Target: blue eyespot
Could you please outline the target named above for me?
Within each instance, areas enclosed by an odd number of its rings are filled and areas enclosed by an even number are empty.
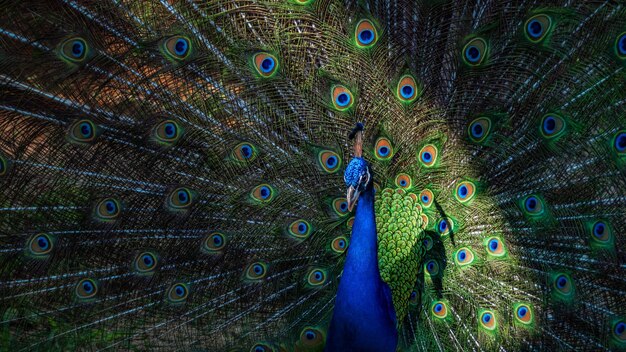
[[[72,44],[72,51],[71,49],[72,54],[75,58],[79,58],[83,55],[84,51],[84,45],[81,41],[77,40],[75,40]]]
[[[148,267],[152,267],[150,266],[154,265],[154,260],[152,256],[148,255],[144,255],[142,258],[143,264],[147,266]]]
[[[117,211],[117,204],[112,200],[106,200],[104,204],[106,211],[107,214],[112,215],[116,213]]]
[[[311,340],[315,339],[316,338],[316,334],[312,331],[308,330],[305,334],[306,339]]]
[[[50,245],[50,243],[48,239],[44,236],[41,236],[37,237],[37,244],[42,251],[45,251],[49,249]]]
[[[265,200],[269,198],[271,194],[271,191],[268,186],[262,186],[259,192],[262,199]]]
[[[553,133],[555,133],[554,132],[556,128],[557,122],[555,118],[551,116],[549,116],[544,119],[543,128],[545,133],[549,135]]]
[[[437,303],[434,307],[434,311],[437,313],[441,312],[443,309],[443,305],[441,303]]]
[[[252,155],[253,150],[252,149],[249,145],[245,144],[240,147],[241,155],[242,155],[244,159],[249,159]]]
[[[468,194],[468,190],[466,185],[461,185],[458,190],[458,194],[460,198],[465,198]]]
[[[176,125],[170,122],[169,122],[165,124],[164,129],[165,135],[167,138],[171,138],[175,137],[177,132],[177,128]]]
[[[370,29],[366,29],[361,31],[358,36],[361,43],[365,45],[369,44],[370,43],[374,40],[374,34]]]
[[[623,33],[619,38],[617,41],[616,45],[618,53],[621,56],[626,56],[626,33]]]
[[[428,195],[424,194],[425,195],[422,195],[421,199],[423,203],[428,203],[430,199]]]
[[[621,132],[616,136],[614,145],[616,150],[620,153],[622,153],[626,152],[626,132]]]
[[[465,55],[468,61],[472,63],[476,63],[480,61],[481,55],[480,49],[473,45],[471,45],[466,48]]]
[[[387,146],[381,146],[378,150],[380,156],[384,157],[388,155],[390,150],[389,149]]]
[[[92,293],[94,291],[94,287],[92,283],[89,281],[84,281],[82,285],[82,289],[88,294]]]
[[[527,210],[527,211],[532,212],[536,210],[537,209],[538,201],[536,197],[532,196],[528,198],[527,198],[525,202],[525,206]]]
[[[435,263],[431,261],[427,265],[427,269],[430,273],[431,272],[435,269]]]
[[[264,271],[264,270],[263,266],[259,264],[254,264],[252,270],[253,268],[253,272],[257,275],[261,275]]]
[[[483,323],[487,324],[491,321],[492,317],[493,316],[489,313],[485,313],[484,315],[483,313],[482,319]]]
[[[517,311],[517,315],[520,319],[524,318],[527,314],[528,313],[528,309],[526,307],[522,306],[520,306]]]
[[[189,46],[189,45],[186,39],[182,38],[178,38],[175,43],[174,50],[177,56],[183,56],[187,53]]]
[[[308,227],[306,223],[304,222],[299,222],[297,226],[297,231],[299,234],[303,234],[307,233],[308,229]]]
[[[271,73],[275,66],[275,60],[271,57],[267,56],[269,57],[265,57],[261,62],[260,67],[262,72],[265,73]]]
[[[186,205],[189,201],[189,193],[185,190],[179,190],[177,193],[178,200],[181,205]]]
[[[596,237],[601,238],[605,234],[606,228],[605,224],[602,222],[598,222],[594,225],[593,230],[593,232]]]
[[[414,92],[414,88],[410,85],[406,84],[408,85],[404,85],[401,89],[401,96],[406,99],[409,99],[413,97]]]
[[[341,107],[344,107],[350,104],[350,97],[348,93],[343,92],[339,94],[338,94],[335,100],[336,104]]]
[[[482,125],[480,123],[476,123],[471,126],[472,135],[473,137],[478,139],[478,138],[482,137],[484,133],[484,129]]]
[[[429,162],[432,161],[432,154],[429,152],[423,152],[422,154],[422,158],[425,162]]]
[[[489,241],[489,248],[493,251],[495,251],[498,247],[499,243],[497,239],[493,239]]]
[[[620,322],[615,325],[615,330],[614,330],[617,335],[622,335],[626,330],[626,323],[622,322]]]
[[[565,287],[566,286],[568,282],[567,278],[563,275],[562,275],[558,277],[556,283],[557,287],[561,289]]]
[[[530,37],[534,39],[536,39],[540,38],[544,31],[542,23],[536,19],[532,19],[534,20],[529,21],[527,27],[527,31]]]
[[[440,220],[438,227],[439,228],[439,232],[443,233],[447,231],[448,229],[448,224],[446,220],[445,219],[441,219],[443,220]]]
[[[134,264],[136,270],[141,273],[146,273],[151,271],[155,269],[157,265],[157,259],[153,253],[148,252],[144,252],[139,254],[136,258]]]
[[[326,166],[330,169],[334,168],[337,164],[338,160],[336,156],[331,156],[326,159]]]
[[[465,261],[465,260],[467,256],[466,251],[462,250],[458,252],[458,260],[461,261]]]

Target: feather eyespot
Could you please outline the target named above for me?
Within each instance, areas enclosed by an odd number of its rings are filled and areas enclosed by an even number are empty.
[[[549,114],[544,116],[542,120],[541,127],[541,131],[542,135],[546,138],[551,138],[556,137],[564,132],[565,128],[565,122],[563,118],[558,115],[554,114]]]
[[[78,37],[74,37],[66,40],[61,43],[60,47],[59,52],[62,58],[67,61],[75,64],[84,62],[89,56],[90,49],[85,39]]]
[[[434,260],[430,260],[425,264],[425,268],[427,272],[431,277],[435,277],[439,275],[439,265],[437,261],[433,259]]]
[[[419,159],[423,166],[428,167],[426,168],[432,167],[436,163],[438,155],[438,151],[436,147],[433,145],[425,145],[421,150],[419,154]]]
[[[616,135],[614,139],[613,145],[616,152],[621,156],[626,156],[626,131],[619,131]]]
[[[337,153],[327,150],[323,150],[318,153],[318,162],[321,167],[325,172],[330,173],[334,173],[339,170],[342,163],[342,160]]]
[[[473,253],[469,248],[465,247],[459,249],[456,253],[454,258],[457,265],[464,267],[469,265],[473,263],[475,258],[475,257]]]
[[[29,240],[28,245],[28,249],[31,254],[35,256],[44,256],[50,253],[53,249],[54,245],[52,240],[50,236],[43,233],[41,233],[34,236]]]
[[[298,239],[305,239],[309,237],[312,231],[311,225],[306,221],[301,219],[295,221],[290,224],[288,231],[291,236]]]
[[[236,145],[232,152],[232,157],[236,160],[240,162],[249,162],[253,160],[257,157],[257,150],[255,146],[251,144],[246,142],[243,142]]]
[[[333,200],[333,209],[336,214],[341,217],[346,216],[350,213],[348,207],[347,201],[345,197],[341,197]]]
[[[365,19],[358,22],[356,27],[355,34],[356,43],[359,47],[366,48],[370,47],[374,45],[378,39],[377,36],[377,32],[375,27],[371,21]]]
[[[172,303],[180,303],[184,302],[187,298],[189,294],[189,289],[187,285],[183,283],[177,283],[169,287],[167,295],[167,299]]]
[[[412,180],[410,176],[406,174],[402,173],[396,177],[395,182],[396,186],[403,189],[407,189],[411,188],[412,184]]]
[[[89,120],[85,119],[74,122],[71,126],[69,130],[69,138],[73,141],[79,143],[88,143],[93,141],[97,136],[97,128],[95,124]]]
[[[374,150],[375,152],[375,157],[379,160],[388,160],[392,158],[393,154],[394,153],[393,148],[389,139],[382,137],[377,139]]]
[[[102,200],[96,205],[95,212],[95,216],[100,220],[104,221],[108,221],[113,220],[117,218],[121,212],[121,207],[120,202],[113,198],[107,198]]]
[[[268,184],[262,184],[256,187],[255,187],[251,193],[251,195],[252,199],[256,201],[256,202],[265,203],[269,202],[274,199],[275,195],[275,192],[273,188]]]
[[[324,334],[318,329],[311,327],[305,327],[302,331],[300,335],[300,340],[303,346],[310,348],[324,345]]]
[[[482,327],[487,330],[492,331],[497,327],[496,319],[495,314],[491,311],[487,310],[483,310],[479,315],[479,322]]]
[[[413,306],[415,306],[419,303],[418,300],[418,292],[414,290],[413,290],[410,295],[409,298],[409,304]]]
[[[345,252],[348,246],[348,240],[345,236],[340,236],[336,238],[331,242],[331,248],[335,253],[340,254]]]
[[[615,49],[617,54],[620,59],[626,59],[626,32],[621,34],[617,37],[615,44]]]
[[[94,280],[86,278],[79,281],[75,289],[75,293],[78,298],[82,299],[86,299],[93,298],[97,294],[98,290],[97,284]]]
[[[552,21],[550,17],[546,15],[541,14],[532,17],[526,21],[525,28],[525,33],[527,37],[531,42],[536,43],[540,42],[544,39],[551,29]]]
[[[275,56],[271,54],[265,52],[261,52],[254,55],[253,60],[254,66],[258,74],[265,78],[271,77],[278,72],[278,62]]]
[[[612,333],[614,337],[615,338],[619,341],[623,343],[626,342],[626,322],[623,321],[625,320],[617,320],[613,325],[613,329]]]
[[[532,217],[541,216],[544,212],[544,206],[543,202],[539,197],[534,195],[530,195],[523,200],[523,209],[527,215]]]
[[[448,313],[447,306],[444,301],[436,301],[432,304],[431,309],[431,311],[434,316],[438,318],[442,319],[446,318]]]
[[[168,205],[171,209],[178,210],[188,208],[192,205],[194,196],[192,191],[190,189],[183,187],[175,189],[169,194],[168,199]]]
[[[425,208],[429,208],[432,204],[434,200],[434,195],[432,191],[428,189],[424,189],[420,194],[419,198],[422,204]]]
[[[464,181],[458,183],[456,187],[455,196],[458,201],[462,203],[466,203],[470,201],[474,197],[476,189],[475,184],[469,181]]]
[[[440,219],[437,225],[437,232],[441,235],[443,236],[449,234],[453,227],[453,223],[451,219],[443,218],[441,219]]]
[[[506,254],[505,248],[503,243],[501,239],[497,237],[491,237],[487,239],[486,244],[487,251],[491,256],[500,257]]]
[[[158,260],[155,254],[148,252],[143,252],[136,257],[134,261],[134,267],[137,272],[142,273],[147,273],[152,271],[156,268],[158,264]]]
[[[251,347],[250,352],[274,352],[274,349],[268,345],[263,343],[258,343],[256,344]]]
[[[592,239],[603,244],[611,243],[612,239],[612,231],[610,226],[606,222],[602,221],[598,221],[593,224],[592,229]]]
[[[533,312],[530,306],[527,304],[519,303],[521,304],[516,304],[514,307],[514,314],[516,321],[522,324],[527,325],[532,323],[533,321]]]
[[[471,66],[477,66],[481,64],[484,60],[486,56],[487,44],[484,39],[480,38],[474,38],[465,45],[463,51],[463,58],[466,63]]]
[[[434,244],[434,243],[431,237],[427,235],[423,240],[423,244],[425,248],[427,251],[431,250]]]
[[[209,252],[212,253],[221,251],[226,245],[226,238],[223,233],[217,232],[212,232],[205,240],[203,246],[204,249]]]
[[[354,99],[352,94],[345,86],[341,85],[334,85],[331,90],[332,101],[334,106],[336,110],[341,111],[347,110],[353,105]]]
[[[564,296],[571,296],[574,291],[574,287],[573,282],[570,276],[566,274],[557,274],[554,279],[553,286],[557,293]]]
[[[400,100],[404,102],[412,102],[417,98],[418,94],[418,89],[417,84],[414,78],[410,75],[405,75],[399,80],[397,88],[397,95]]]
[[[326,281],[327,279],[327,272],[321,269],[312,269],[307,276],[307,283],[311,286],[319,286],[323,285]]]
[[[481,117],[474,120],[469,124],[468,129],[468,133],[469,137],[472,141],[476,143],[480,143],[484,141],[488,137],[491,130],[491,126],[492,124],[490,119],[486,117]]]
[[[158,142],[165,144],[170,145],[176,142],[180,137],[182,133],[181,129],[175,121],[171,120],[167,120],[158,124],[154,129],[154,136]]]
[[[251,264],[250,264],[246,270],[246,278],[249,280],[260,280],[264,278],[267,274],[267,265],[264,263],[260,262],[256,262]]]
[[[186,59],[192,51],[192,45],[190,39],[184,36],[177,35],[168,38],[164,40],[163,44],[163,48],[168,57],[180,61]]]

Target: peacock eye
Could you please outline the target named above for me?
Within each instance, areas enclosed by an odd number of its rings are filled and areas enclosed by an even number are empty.
[[[438,153],[437,148],[433,145],[425,145],[421,150],[419,154],[419,159],[422,165],[428,168],[434,166],[437,161]]]
[[[619,320],[614,323],[613,328],[613,336],[619,341],[623,343],[626,342],[626,322],[623,321],[625,320]]]
[[[295,221],[290,224],[288,231],[291,236],[298,239],[305,239],[309,237],[312,231],[311,226],[307,221],[301,219]]]
[[[437,230],[440,235],[446,235],[452,230],[453,224],[452,219],[443,218],[441,219],[440,219],[437,225]]]
[[[356,42],[359,47],[366,48],[373,46],[376,42],[378,38],[377,37],[377,32],[372,22],[366,19],[359,21],[356,27],[355,36]]]
[[[305,346],[309,349],[318,346],[322,346],[324,342],[324,337],[322,332],[318,329],[310,327],[305,327],[302,331],[300,335],[300,340],[304,346]]]
[[[529,304],[518,304],[514,307],[515,317],[516,321],[525,325],[530,324],[532,323],[533,319],[533,312]]]
[[[152,253],[148,252],[144,252],[139,254],[135,259],[134,264],[135,270],[141,273],[145,273],[153,271],[157,267],[158,261],[156,255]]]
[[[170,145],[176,142],[180,137],[182,133],[181,129],[175,121],[171,120],[167,120],[158,124],[154,129],[154,135],[157,140],[158,141],[164,144]]]
[[[261,343],[257,343],[249,350],[252,352],[273,352],[273,349],[269,346],[265,344]]]
[[[472,141],[476,143],[480,143],[484,141],[489,135],[491,128],[491,120],[485,117],[481,117],[474,120],[469,124],[468,129],[468,133],[469,137]]]
[[[273,199],[275,195],[275,191],[274,190],[270,185],[266,184],[262,184],[256,187],[255,187],[251,193],[251,195],[252,199],[256,201],[261,203],[265,203],[269,202]]]
[[[416,82],[414,78],[409,75],[405,75],[399,80],[397,88],[397,95],[400,100],[404,102],[410,102],[414,100],[417,96],[418,90]]]
[[[442,301],[437,301],[432,304],[432,306],[431,311],[435,317],[442,319],[447,317],[448,312],[446,303]]]
[[[96,205],[95,214],[98,219],[106,221],[108,220],[112,220],[118,217],[121,211],[121,207],[119,202],[113,198],[107,198],[102,200]]]
[[[246,278],[249,280],[259,280],[264,278],[267,274],[267,265],[261,262],[258,262],[250,264],[246,270]]]
[[[95,139],[96,135],[96,127],[94,123],[89,120],[84,119],[77,121],[70,126],[69,133],[70,140],[75,142],[82,143],[87,143],[91,142]]]
[[[337,153],[327,150],[323,150],[318,153],[318,162],[321,167],[325,172],[330,173],[334,173],[339,170],[342,163],[342,160]]]
[[[168,198],[168,206],[173,209],[183,209],[187,208],[191,206],[193,202],[193,193],[190,189],[183,187],[172,190]]]
[[[175,303],[180,303],[186,300],[188,296],[189,292],[188,286],[183,283],[175,283],[177,284],[172,285],[168,291],[167,297],[170,302]]]
[[[473,198],[475,194],[476,188],[473,182],[467,181],[457,183],[455,195],[456,199],[462,203],[467,203]]]
[[[426,271],[431,277],[435,277],[439,275],[439,265],[437,261],[433,259],[434,260],[429,260],[429,261],[425,263],[425,267]]]
[[[484,60],[486,55],[487,44],[484,39],[480,38],[474,38],[466,44],[463,50],[463,56],[464,60],[468,65],[473,66],[477,66],[481,64]]]
[[[66,40],[60,44],[60,51],[61,57],[67,61],[74,63],[79,63],[84,62],[88,55],[89,48],[86,41],[80,37],[75,37]]]
[[[615,44],[615,49],[617,54],[620,59],[626,59],[626,33],[623,33],[618,36],[616,41]]]
[[[593,224],[592,229],[592,239],[598,242],[606,244],[611,242],[612,238],[612,231],[610,227],[606,222],[602,221],[598,221]]]
[[[499,238],[495,237],[491,237],[489,238],[488,238],[486,243],[487,243],[486,247],[488,254],[489,254],[496,257],[500,257],[504,255],[505,253],[505,248],[503,243]]]
[[[454,259],[455,259],[456,264],[462,267],[467,266],[473,263],[474,259],[475,258],[473,253],[469,248],[465,247],[461,248],[457,251]]]
[[[249,162],[255,159],[257,155],[257,150],[255,146],[250,143],[246,142],[242,142],[233,148],[232,157],[236,160],[240,162]]]
[[[345,86],[341,85],[336,85],[331,88],[332,96],[332,101],[334,106],[336,110],[343,111],[348,109],[352,106],[353,102],[353,95]]]
[[[374,150],[375,152],[375,157],[380,160],[390,160],[393,155],[393,149],[390,140],[386,138],[382,137],[377,139]]]
[[[419,198],[422,204],[425,208],[429,208],[432,204],[434,197],[433,193],[432,191],[428,189],[424,189],[420,194]]]
[[[427,235],[423,240],[423,244],[427,251],[431,250],[433,246],[433,241],[431,237]]]
[[[574,288],[572,279],[566,274],[557,274],[554,279],[553,286],[555,290],[559,295],[566,296],[570,296],[573,294]]]
[[[191,52],[192,47],[191,42],[187,37],[183,36],[172,36],[164,41],[163,47],[167,55],[171,58],[178,60],[183,60],[188,57]]]
[[[208,251],[209,252],[217,252],[221,250],[225,247],[226,243],[226,240],[225,235],[219,232],[213,232],[205,239],[204,244],[204,249]]]
[[[95,281],[91,279],[83,279],[78,282],[75,289],[75,292],[78,298],[82,299],[86,299],[94,297],[97,293],[98,290]]]
[[[530,195],[523,200],[523,209],[527,215],[532,216],[541,216],[544,212],[544,206],[543,202],[539,197],[534,195]]]
[[[349,214],[348,206],[346,198],[342,197],[333,200],[333,209],[335,213],[341,217],[345,216]]]
[[[533,43],[537,43],[543,40],[551,29],[552,21],[550,17],[546,15],[541,14],[531,17],[526,23],[525,28],[525,32],[528,39]]]
[[[412,184],[412,180],[410,176],[406,174],[402,173],[397,176],[395,182],[396,186],[403,189],[407,189],[411,188]]]
[[[346,237],[342,236],[335,238],[331,243],[331,248],[335,253],[339,254],[344,253],[348,246],[348,241]]]
[[[496,326],[496,320],[495,315],[493,312],[489,311],[483,311],[483,312],[479,314],[479,322],[482,327],[488,330],[495,330]]]
[[[312,269],[309,273],[307,277],[307,283],[311,286],[319,286],[325,283],[326,282],[327,274],[324,270],[320,269]]]
[[[542,120],[541,129],[542,135],[546,138],[551,138],[555,137],[559,135],[564,131],[565,127],[565,122],[562,117],[555,114],[549,114],[544,116]]]
[[[28,244],[28,248],[30,253],[35,256],[43,256],[48,254],[52,251],[53,247],[53,243],[49,235],[45,234],[40,234],[33,236],[30,240]]]
[[[258,53],[254,55],[253,60],[254,66],[258,74],[265,78],[273,76],[277,71],[278,66],[278,62],[276,58],[272,55],[268,53]]]

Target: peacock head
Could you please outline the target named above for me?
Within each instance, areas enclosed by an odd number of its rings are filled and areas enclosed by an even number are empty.
[[[358,200],[360,193],[366,190],[371,181],[371,175],[368,163],[362,157],[362,142],[363,124],[358,123],[350,135],[350,139],[355,139],[354,146],[354,153],[355,157],[349,162],[344,174],[344,178],[347,188],[347,195],[346,197],[349,211],[351,211]]]

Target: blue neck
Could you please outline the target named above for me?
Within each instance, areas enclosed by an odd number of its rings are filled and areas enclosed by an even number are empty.
[[[360,196],[358,201],[351,239],[343,272],[340,282],[327,341],[326,351],[395,351],[397,343],[397,336],[395,316],[389,288],[381,279],[378,267],[377,252],[377,241],[374,205],[374,192],[371,184]]]

